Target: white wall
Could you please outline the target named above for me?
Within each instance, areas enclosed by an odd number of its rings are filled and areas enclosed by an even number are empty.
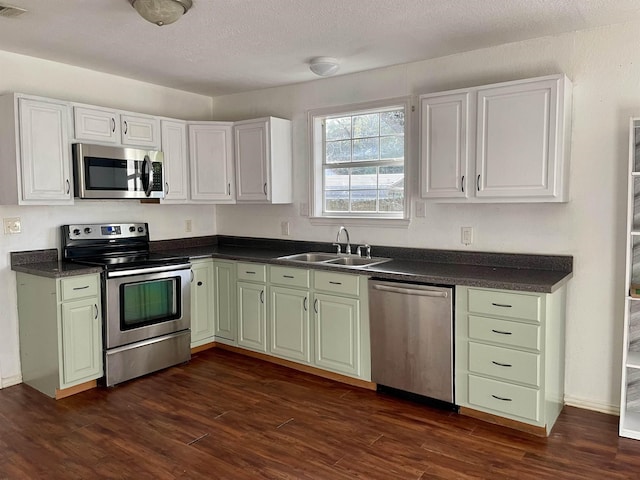
[[[19,349],[15,276],[9,265],[9,252],[59,247],[59,225],[78,222],[124,221],[149,222],[152,240],[215,234],[215,206],[142,205],[131,201],[78,201],[76,205],[60,207],[32,206],[0,206],[0,218],[20,216],[22,223],[22,234],[12,236],[0,234],[0,388],[20,381]],[[0,51],[0,94],[14,91],[129,110],[136,112],[162,115],[176,118],[200,120],[211,118],[211,98],[47,61]],[[184,222],[187,218],[193,220],[193,233],[184,233]]]
[[[215,119],[228,120],[273,115],[293,119],[294,151],[295,204],[291,206],[217,206],[217,230],[223,234],[280,237],[280,222],[287,219],[291,224],[291,239],[333,241],[338,226],[312,226],[308,219],[299,215],[299,203],[308,202],[308,154],[306,112],[315,108],[438,91],[563,72],[573,81],[573,127],[570,184],[571,200],[568,204],[508,205],[450,205],[427,203],[427,218],[413,219],[408,229],[351,226],[349,230],[355,243],[453,249],[463,249],[460,240],[460,226],[474,226],[475,240],[470,249],[486,251],[574,255],[574,276],[569,284],[567,314],[566,377],[566,403],[607,411],[617,411],[619,400],[623,307],[628,118],[640,114],[640,65],[637,47],[640,43],[640,23],[616,26],[511,44],[427,61],[285,87],[215,98],[213,107]],[[416,152],[411,157],[412,188],[416,189]]]

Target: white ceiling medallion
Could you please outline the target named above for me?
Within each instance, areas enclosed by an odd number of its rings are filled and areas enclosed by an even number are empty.
[[[330,76],[336,73],[339,69],[339,64],[337,59],[332,57],[315,57],[310,60],[309,65],[310,70],[315,74],[321,76]]]
[[[175,22],[181,18],[192,6],[192,0],[130,0],[131,4],[144,19],[159,26],[167,25]]]

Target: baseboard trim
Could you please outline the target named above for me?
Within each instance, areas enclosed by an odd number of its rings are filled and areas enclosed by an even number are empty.
[[[211,342],[205,344],[194,347],[191,348],[191,353],[192,355],[202,351],[204,351],[215,347],[215,342]]]
[[[577,397],[569,396],[565,395],[564,400],[565,405],[594,411],[607,414],[619,416],[620,414],[620,410],[619,405],[603,404],[605,403],[595,402]]]
[[[22,376],[23,375],[20,374],[16,375],[0,379],[0,388],[4,388],[16,385],[22,383]]]
[[[312,366],[304,365],[277,357],[275,357],[262,353],[220,343],[214,341],[213,346],[220,349],[255,358],[303,372],[311,374],[353,386],[370,390],[376,390],[377,384],[320,369]]]

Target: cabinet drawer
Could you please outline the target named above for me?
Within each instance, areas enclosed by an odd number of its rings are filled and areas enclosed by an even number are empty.
[[[270,282],[276,284],[287,286],[292,286],[297,287],[308,288],[310,283],[308,270],[297,268],[274,266],[270,266]]]
[[[316,290],[319,290],[334,293],[357,296],[359,295],[359,276],[322,271],[314,271],[314,286]]]
[[[266,282],[266,266],[262,264],[250,263],[237,263],[237,280],[243,280],[261,282]]]
[[[65,301],[99,295],[99,275],[81,275],[83,276],[78,276],[60,279],[61,300]]]
[[[536,421],[540,421],[540,394],[539,390],[469,375],[468,382],[469,404],[520,417]]]
[[[534,321],[540,321],[541,301],[540,296],[536,295],[500,291],[484,290],[470,288],[468,291],[468,308],[470,312],[477,313],[481,313]]]
[[[485,345],[473,342],[469,342],[469,370],[478,373],[498,377],[502,379],[520,382],[536,386],[540,386],[540,355],[506,348]]]
[[[475,339],[500,343],[506,345],[540,350],[540,327],[536,325],[520,323],[512,321],[468,315],[468,330],[470,338]]]

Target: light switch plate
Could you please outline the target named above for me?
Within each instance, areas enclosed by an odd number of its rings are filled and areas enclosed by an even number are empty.
[[[473,242],[473,227],[461,227],[461,243],[465,245],[471,245]]]
[[[415,213],[416,217],[425,218],[426,216],[426,202],[421,200],[417,200],[415,204]]]
[[[281,234],[285,236],[289,236],[290,234],[290,225],[288,221],[282,221],[281,224]]]
[[[4,232],[6,234],[21,234],[21,221],[20,217],[11,217],[9,218],[3,218]]]

